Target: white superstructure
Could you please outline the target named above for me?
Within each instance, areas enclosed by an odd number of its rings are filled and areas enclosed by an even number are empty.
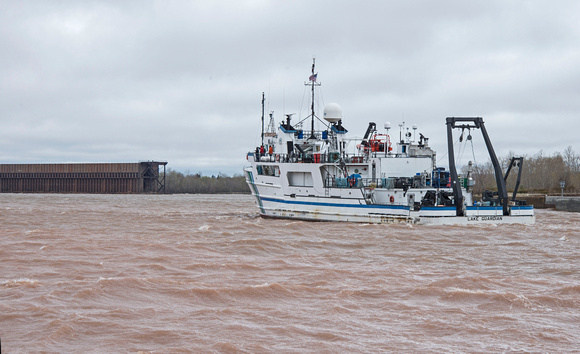
[[[312,105],[312,124],[310,130],[292,127],[291,114],[273,131],[272,127],[262,134],[262,144],[247,154],[248,166],[244,169],[246,180],[256,200],[261,216],[293,218],[309,220],[343,221],[373,223],[395,223],[399,222],[429,224],[500,223],[534,223],[534,208],[517,201],[508,202],[505,190],[497,198],[491,193],[481,202],[474,201],[471,192],[474,182],[469,172],[464,178],[456,175],[454,162],[449,171],[436,167],[436,153],[429,147],[428,140],[421,133],[418,140],[415,136],[417,127],[413,126],[413,134],[403,123],[399,127],[399,138],[394,142],[390,134],[390,123],[385,124],[385,132],[378,131],[375,123],[371,122],[363,138],[349,139],[347,130],[342,125],[342,111],[339,105],[333,103],[325,106],[324,117],[327,124],[325,130],[314,131],[314,105]],[[448,118],[448,133],[454,128],[480,128],[486,134],[482,118]],[[312,86],[313,98],[316,78],[313,64],[312,75],[308,84]],[[472,122],[476,125],[455,125],[459,122]]]

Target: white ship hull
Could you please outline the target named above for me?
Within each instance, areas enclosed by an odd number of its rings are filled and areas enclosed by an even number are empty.
[[[299,189],[312,194],[296,195],[297,189],[263,180],[258,176],[257,182],[255,168],[248,166],[245,170],[246,180],[258,205],[260,214],[265,217],[296,219],[314,221],[331,221],[385,224],[405,223],[412,224],[440,225],[497,224],[513,223],[522,224],[533,224],[535,220],[533,206],[509,206],[510,215],[503,215],[502,207],[492,206],[474,206],[466,207],[465,216],[457,216],[456,208],[452,206],[442,206],[424,207],[417,211],[408,205],[396,204],[370,204],[363,196],[365,192],[365,188],[357,189],[328,188],[328,191],[319,191],[312,187]],[[390,192],[403,194],[403,190],[393,190]],[[380,193],[380,188],[372,190]],[[316,167],[311,170],[316,171]]]

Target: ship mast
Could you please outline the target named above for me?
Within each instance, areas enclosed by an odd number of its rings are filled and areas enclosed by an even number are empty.
[[[261,121],[262,125],[261,138],[261,145],[265,144],[264,143],[264,108],[265,96],[263,91],[262,96],[262,110]]]
[[[322,84],[316,82],[317,77],[317,73],[315,73],[315,58],[313,58],[313,62],[312,66],[311,75],[309,78],[309,82],[304,84],[306,85],[310,85],[311,87],[311,96],[312,94],[311,101],[311,135],[309,139],[316,139],[315,135],[314,124],[315,117],[314,104],[315,97],[314,96],[314,90],[315,86],[319,86]]]

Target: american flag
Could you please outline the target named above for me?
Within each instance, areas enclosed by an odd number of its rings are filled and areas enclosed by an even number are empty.
[[[309,81],[317,82],[316,81],[317,77],[317,73],[315,74],[314,74],[309,77]]]

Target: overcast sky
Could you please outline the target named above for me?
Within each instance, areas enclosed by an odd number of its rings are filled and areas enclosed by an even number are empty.
[[[316,57],[318,80],[322,85],[318,108],[335,101],[344,111],[344,125],[354,136],[362,136],[370,120],[380,126],[390,120],[398,136],[398,123],[417,124],[441,157],[446,154],[445,116],[482,116],[499,155],[563,152],[568,145],[580,153],[580,26],[578,1],[345,1],[335,0],[251,1],[235,0],[143,1],[20,1],[0,0],[0,163],[127,162],[150,160],[168,161],[168,167],[183,172],[240,174],[245,162],[245,155],[260,139],[261,92],[266,92],[267,110],[273,112],[278,123],[286,112],[303,118],[308,105],[304,84],[310,74],[312,58]]]

